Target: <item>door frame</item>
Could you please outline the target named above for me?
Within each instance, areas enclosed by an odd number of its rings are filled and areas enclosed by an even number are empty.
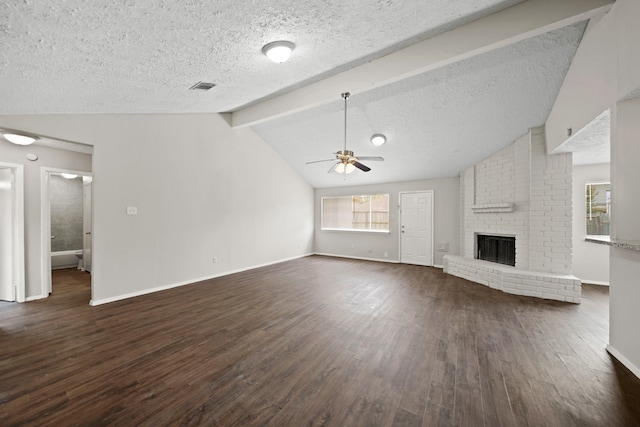
[[[398,252],[399,256],[398,258],[400,263],[402,263],[402,241],[403,237],[402,228],[402,195],[406,194],[425,193],[431,193],[431,225],[430,223],[431,231],[431,262],[430,266],[434,266],[435,251],[434,220],[434,205],[435,203],[434,190],[415,190],[413,191],[403,191],[399,192],[398,201],[398,233],[399,237],[398,242],[399,249]]]
[[[41,169],[41,251],[42,255],[41,262],[41,270],[42,298],[48,298],[52,290],[51,253],[51,220],[50,197],[50,190],[49,186],[51,173],[67,173],[90,177],[93,179],[92,173],[84,171],[49,167],[43,166]],[[93,252],[93,238],[91,251]],[[93,291],[93,280],[92,282],[92,293]],[[93,217],[93,207],[91,214]]]
[[[24,165],[4,162],[0,162],[0,167],[11,169],[13,177],[14,185],[12,190],[13,200],[13,207],[12,212],[13,220],[12,249],[14,256],[12,260],[12,281],[14,288],[14,292],[15,300],[20,303],[25,302],[26,298],[25,275],[25,244],[24,240],[25,236],[24,229]]]

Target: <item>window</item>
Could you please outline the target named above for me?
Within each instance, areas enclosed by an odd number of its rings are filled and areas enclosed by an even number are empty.
[[[610,189],[610,183],[596,183],[592,184],[586,184],[586,235],[604,235],[608,236],[610,232],[611,190]]]
[[[349,230],[362,231],[385,232],[389,231],[389,194],[380,194],[376,195],[359,195],[335,197],[322,197],[322,223],[321,228],[324,230]]]

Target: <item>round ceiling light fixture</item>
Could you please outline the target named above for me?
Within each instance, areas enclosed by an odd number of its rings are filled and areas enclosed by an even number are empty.
[[[10,142],[17,145],[29,145],[35,142],[37,138],[32,136],[18,134],[12,133],[3,133],[3,137]]]
[[[61,176],[66,179],[74,179],[78,177],[78,175],[77,174],[67,173],[61,173]]]
[[[385,135],[381,134],[374,134],[371,138],[371,143],[375,146],[379,146],[383,145],[386,141],[386,139]]]
[[[295,46],[292,42],[286,41],[277,41],[266,44],[262,49],[262,52],[271,60],[276,63],[283,63],[288,60]]]

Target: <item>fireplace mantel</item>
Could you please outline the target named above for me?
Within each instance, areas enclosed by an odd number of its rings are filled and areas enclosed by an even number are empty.
[[[495,202],[497,203],[475,204],[471,206],[474,213],[489,213],[514,212],[514,203],[508,202]]]

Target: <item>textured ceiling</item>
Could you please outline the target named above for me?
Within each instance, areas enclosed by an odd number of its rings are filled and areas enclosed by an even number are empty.
[[[254,130],[315,187],[328,187],[346,184],[378,183],[455,176],[464,169],[508,145],[531,128],[544,124],[584,30],[584,24],[577,24],[545,34],[411,78],[354,96],[348,102],[348,137],[347,148],[362,156],[384,156],[385,162],[363,162],[374,170],[366,174],[357,171],[347,176],[326,173],[331,163],[304,164],[308,161],[332,158],[331,153],[343,148],[343,103],[338,92],[334,103],[255,126]],[[368,138],[375,133],[384,133],[389,141],[381,147],[373,147]]]
[[[448,36],[449,44],[435,44],[427,56],[449,58],[424,71],[388,81],[354,93],[349,102],[349,148],[358,155],[385,156],[385,162],[368,163],[374,170],[366,174],[358,171],[346,178],[325,173],[331,163],[305,165],[306,161],[329,159],[343,144],[343,104],[339,94],[353,88],[337,87],[334,102],[306,100],[307,105],[255,124],[251,127],[314,187],[377,183],[452,176],[515,140],[530,128],[544,124],[582,35],[589,12],[605,6],[607,0],[527,0],[432,0],[416,1],[382,0],[327,1],[299,0],[208,1],[200,0],[114,0],[107,2],[80,0],[21,1],[0,2],[0,114],[93,113],[170,113],[247,111],[247,106],[264,107],[264,100],[286,102],[288,96],[315,83],[345,81],[336,78],[357,67],[375,65],[380,59],[438,35]],[[495,35],[531,24],[545,14],[563,25],[542,24],[536,32],[528,30],[487,47],[472,47],[467,52],[456,50],[466,37],[454,34],[462,25],[487,20],[478,34]],[[286,64],[272,64],[260,51],[265,43],[283,39],[293,41],[297,48]],[[388,144],[375,148],[367,141],[374,132],[387,134]],[[209,91],[189,91],[189,87],[202,80],[218,84]],[[71,141],[58,141],[56,148],[75,149]],[[403,60],[414,61],[409,52]],[[55,134],[47,139],[56,143]]]
[[[553,152],[555,153],[572,152],[573,164],[578,165],[605,163],[610,163],[610,111],[607,110],[602,113],[586,126],[575,133]]]
[[[435,34],[520,2],[516,0],[343,1],[286,0],[218,1],[188,0],[116,0],[107,2],[84,0],[50,0],[46,1],[7,1],[0,3],[0,99],[0,114],[75,113],[226,112],[337,71],[372,59]],[[267,42],[283,39],[294,42],[297,46],[287,66],[271,63],[260,51]],[[219,85],[209,91],[188,91],[197,81],[209,81]]]

